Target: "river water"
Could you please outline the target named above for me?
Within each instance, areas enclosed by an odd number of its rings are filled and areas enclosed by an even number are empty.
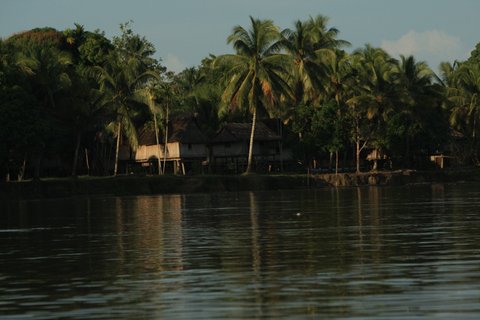
[[[258,192],[122,197],[89,197],[0,203],[0,319],[316,319],[480,319],[480,184],[437,184],[404,187],[375,187]]]

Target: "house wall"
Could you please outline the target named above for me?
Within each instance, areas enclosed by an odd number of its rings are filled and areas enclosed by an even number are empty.
[[[207,148],[205,144],[181,144],[180,147],[180,154],[182,158],[206,158],[208,154],[208,152]]]
[[[234,142],[232,143],[225,143],[213,145],[213,155],[216,157],[248,157],[248,143]],[[253,150],[253,155],[258,157],[259,156],[278,156],[279,154],[277,149],[278,143],[276,142],[264,142],[262,143],[258,142],[254,143]]]
[[[237,156],[248,155],[248,146],[249,145],[238,142],[233,142],[235,143],[228,143],[216,144],[212,146],[212,150],[214,157],[230,157]]]
[[[167,159],[176,159],[180,158],[180,143],[178,142],[172,142],[167,144]]]
[[[174,160],[182,158],[206,158],[208,153],[206,146],[203,144],[191,144],[189,149],[189,144],[181,144],[178,142],[172,142],[167,144],[167,160]],[[159,155],[162,160],[164,157],[164,144],[159,145],[159,151],[157,145],[140,145],[137,150],[134,154],[132,158],[130,158],[130,148],[123,146],[120,151],[120,160],[134,160],[140,162],[147,161],[150,159],[156,159]]]
[[[177,142],[168,143],[167,160],[173,160],[189,158],[201,158],[206,159],[208,156],[208,149],[205,144],[189,144],[181,144]],[[122,160],[134,160],[138,162],[142,162],[157,158],[159,153],[160,159],[164,159],[164,145],[160,143],[160,151],[156,145],[140,145],[135,153],[130,154],[130,148],[127,146],[121,146],[119,158]],[[212,146],[213,156],[217,158],[224,158],[231,157],[246,158],[248,155],[248,143],[235,142],[230,144],[220,143]],[[280,155],[277,142],[263,142],[262,144],[258,143],[254,143],[253,154],[256,157],[275,157],[275,159],[280,160]],[[282,159],[291,159],[291,151],[283,149]]]
[[[162,145],[156,146],[158,145],[140,145],[135,155],[135,160],[138,161],[145,161],[149,159],[160,157],[160,159],[163,159],[164,155],[164,146]]]

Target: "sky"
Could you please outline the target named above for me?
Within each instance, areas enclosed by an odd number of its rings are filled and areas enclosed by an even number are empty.
[[[352,42],[348,52],[368,44],[385,49],[396,58],[400,55],[414,55],[416,59],[426,61],[436,72],[439,62],[466,59],[480,39],[480,0],[474,0],[0,0],[0,38],[6,38],[14,33],[38,27],[51,27],[61,30],[74,27],[75,22],[90,31],[101,29],[109,38],[119,34],[119,24],[133,20],[133,30],[153,43],[157,51],[155,56],[170,70],[178,72],[187,67],[199,65],[202,59],[211,54],[219,55],[232,52],[232,48],[225,41],[235,25],[249,28],[249,16],[262,19],[271,19],[281,28],[293,28],[293,22],[321,14],[330,17],[329,26],[340,30],[339,38]]]

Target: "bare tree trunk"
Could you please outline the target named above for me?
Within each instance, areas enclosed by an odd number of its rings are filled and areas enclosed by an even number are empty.
[[[253,150],[254,138],[256,123],[257,112],[256,108],[253,108],[253,115],[251,132],[250,137],[249,147],[248,156],[247,167],[245,173],[246,174],[252,173],[251,172],[252,163],[253,155]]]
[[[338,174],[339,162],[339,153],[337,149],[335,153],[336,161],[335,168],[335,172],[336,176]]]
[[[73,162],[72,167],[72,176],[76,176],[76,172],[78,161],[79,151],[81,139],[81,132],[78,132],[77,135],[76,144],[75,149]]]
[[[121,123],[120,120],[118,124],[117,135],[116,147],[115,160],[114,171],[113,175],[115,176],[117,175],[118,165],[119,153],[121,134]]]
[[[18,181],[22,181],[24,177],[25,173],[26,165],[26,155],[25,155],[23,160],[22,165],[20,169],[17,178],[18,176]]]
[[[368,139],[367,139],[363,142],[362,146],[360,146],[361,142],[360,131],[358,121],[358,119],[356,119],[356,139],[355,137],[356,143],[356,173],[360,173],[360,156],[361,152],[366,146],[368,142]]]
[[[360,173],[360,141],[358,136],[357,135],[356,144],[356,173]]]
[[[8,160],[6,166],[6,173],[5,180],[6,182],[10,182],[10,169],[8,164]]]
[[[360,141],[359,126],[358,119],[355,119],[356,125],[356,129],[355,127],[356,133],[355,131],[356,138],[355,136],[356,144],[356,172],[357,174],[360,173],[360,151],[361,153],[360,146]]]

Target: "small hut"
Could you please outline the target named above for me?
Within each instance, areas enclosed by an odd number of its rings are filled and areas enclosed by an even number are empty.
[[[444,169],[447,167],[451,166],[454,161],[454,157],[445,155],[443,154],[432,154],[434,155],[430,155],[430,161],[434,163],[437,168]]]
[[[378,149],[374,149],[367,155],[366,160],[372,162],[373,162],[372,169],[373,170],[377,170],[381,166],[383,167],[385,163],[388,159],[388,157],[382,150]]]

